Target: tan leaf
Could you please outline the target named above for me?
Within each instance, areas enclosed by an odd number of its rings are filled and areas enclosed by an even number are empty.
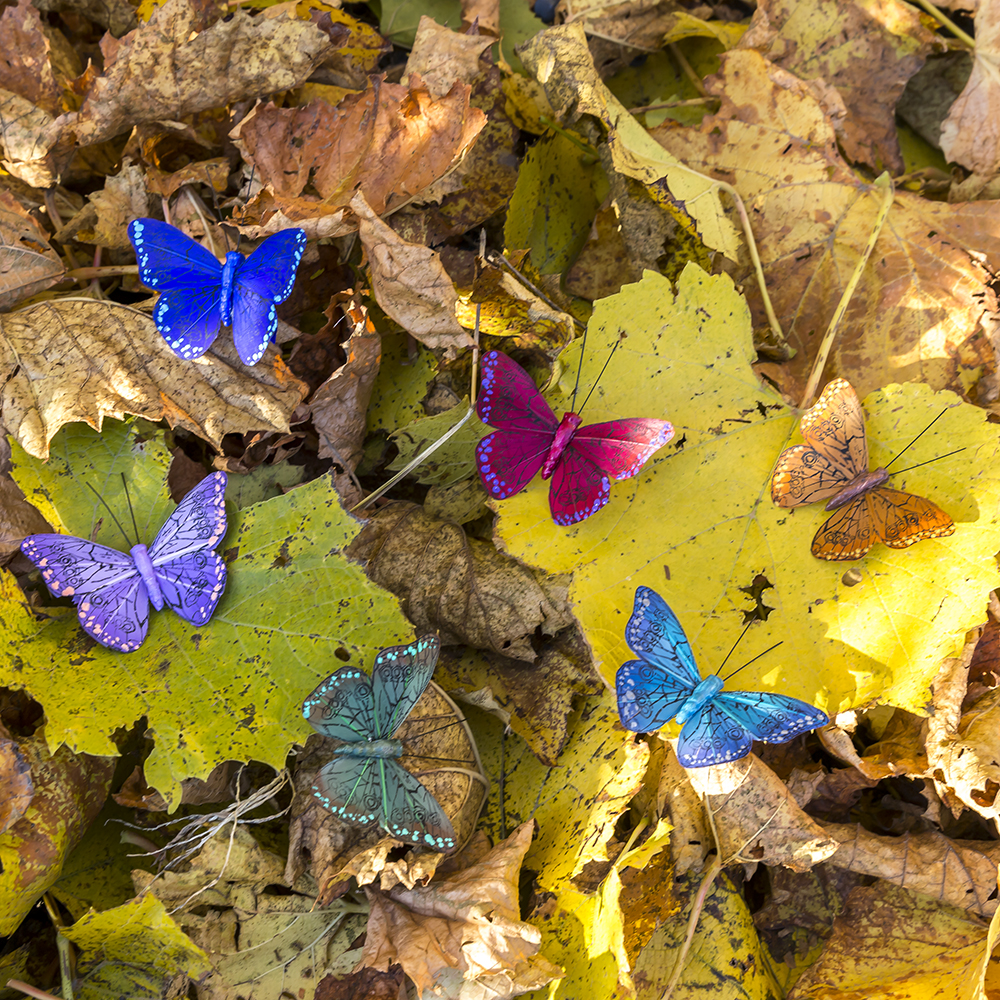
[[[499,18],[499,0],[462,0],[462,18],[463,24],[471,25],[478,20],[479,30],[495,37],[500,37]]]
[[[537,658],[529,640],[540,627],[550,635],[574,621],[563,601],[553,600],[533,573],[480,539],[468,538],[459,526],[427,517],[417,505],[396,502],[375,512],[348,550],[351,557],[363,561],[370,579],[398,595],[406,615],[419,632],[440,630],[443,645],[462,643],[532,663]]]
[[[806,871],[835,852],[837,844],[797,803],[785,783],[752,753],[747,758],[728,764],[688,770],[689,779],[696,790],[707,799],[707,806],[713,811],[720,840],[719,849],[726,862],[759,862],[769,865],[782,865],[796,871]]]
[[[384,970],[398,961],[421,993],[433,990],[455,995],[463,983],[475,982],[483,994],[501,1000],[536,989],[563,975],[562,970],[539,954],[541,935],[537,929],[519,919],[518,884],[521,863],[531,843],[534,823],[529,820],[476,864],[427,886],[393,890],[386,895],[371,887],[366,888],[371,910],[361,965]]]
[[[347,471],[354,472],[362,455],[366,426],[366,415],[381,357],[381,337],[374,327],[364,306],[357,300],[343,304],[344,314],[353,324],[352,332],[343,345],[346,356],[345,364],[332,374],[314,393],[308,405],[319,439],[319,457],[332,458]],[[339,303],[336,308],[339,314],[341,307]]]
[[[229,174],[229,162],[225,157],[209,159],[193,162],[182,168],[171,173],[164,173],[152,166],[146,166],[146,187],[149,193],[167,197],[175,193],[184,185],[194,183],[207,183],[217,192],[222,193],[227,186]]]
[[[115,136],[137,125],[162,119],[179,120],[190,114],[301,85],[333,46],[328,37],[308,21],[299,20],[286,5],[254,18],[241,9],[206,26],[202,7],[193,0],[169,0],[154,9],[149,19],[105,50],[105,72],[95,82],[78,116],[67,116],[66,128],[74,131],[81,144],[93,144]],[[213,7],[213,17],[222,14]]]
[[[996,893],[1000,845],[993,841],[966,841],[949,838],[937,831],[899,836],[879,836],[856,824],[839,824],[823,822],[819,825],[838,843],[837,850],[829,859],[829,863],[861,874],[877,876],[902,888],[928,895],[939,901],[984,916],[991,916],[999,908]]]
[[[359,218],[359,234],[370,264],[373,291],[376,299],[385,312],[415,338],[429,347],[453,349],[472,346],[473,341],[456,319],[455,310],[458,299],[453,283],[442,265],[440,255],[426,246],[406,242],[376,216],[359,192],[351,202],[351,208]]]
[[[941,128],[941,148],[948,160],[959,163],[978,174],[993,176],[1000,168],[1000,81],[997,76],[997,67],[1000,56],[1000,7],[995,0],[982,3],[975,15],[975,48],[972,71],[962,93],[955,101]]]
[[[60,243],[74,238],[84,243],[90,243],[113,249],[132,249],[126,229],[130,221],[148,214],[148,200],[145,177],[141,168],[127,159],[118,174],[107,178],[103,187],[90,196],[89,200],[80,213],[57,233],[54,238]]]
[[[180,359],[169,349],[150,318],[134,309],[108,302],[65,299],[35,304],[18,312],[0,316],[0,369],[3,373],[2,405],[7,429],[32,456],[47,458],[49,441],[64,424],[82,420],[99,430],[104,417],[121,418],[130,413],[185,428],[219,447],[224,434],[256,430],[288,431],[288,418],[303,397],[306,386],[291,376],[272,345],[259,365],[249,368],[240,362],[229,334],[223,333],[205,355],[191,362]]]
[[[21,301],[41,292],[59,281],[64,272],[63,263],[49,245],[47,238],[33,218],[26,212],[9,192],[0,190],[0,308],[8,310]]]
[[[837,128],[845,154],[850,161],[865,163],[877,172],[888,167],[894,174],[903,170],[894,110],[909,78],[921,68],[927,55],[943,49],[941,38],[921,22],[919,11],[897,0],[875,6],[841,3],[836,0],[812,0],[806,7],[798,0],[760,0],[749,28],[736,48],[754,48],[774,63],[806,81],[822,80],[836,89],[849,112]]]
[[[494,43],[495,38],[489,36],[464,34],[438,24],[430,17],[422,15],[418,24],[413,46],[409,55],[401,82],[407,85],[411,74],[418,74],[433,97],[438,100],[448,94],[456,80],[469,85],[480,72],[479,57]]]
[[[63,131],[63,117],[57,118],[16,94],[0,89],[0,119],[3,123],[3,167],[17,179],[34,188],[49,188],[57,182],[62,170],[68,165],[75,152],[75,143],[71,135]]]
[[[3,736],[0,740],[0,784],[4,791],[3,797],[0,801],[0,834],[4,833],[25,814],[34,796],[34,783],[32,779],[30,763],[16,741]]]
[[[787,340],[799,352],[789,363],[762,365],[789,398],[800,400],[820,339],[815,332],[825,330],[871,232],[880,201],[873,188],[849,169],[838,152],[835,134],[811,90],[800,80],[749,50],[723,54],[721,74],[706,81],[707,88],[722,99],[719,114],[706,116],[700,128],[657,128],[651,133],[674,154],[698,170],[714,174],[732,184],[753,209],[753,227],[771,298]],[[847,378],[861,395],[886,384],[913,380],[967,394],[969,368],[994,365],[987,339],[979,335],[979,321],[992,302],[990,270],[1000,264],[1000,201],[947,205],[898,190],[879,240],[852,299],[826,370]],[[767,327],[754,278],[748,277],[745,287],[757,326]],[[794,205],[795,225],[789,225],[790,205]],[[745,152],[753,147],[752,164]]]

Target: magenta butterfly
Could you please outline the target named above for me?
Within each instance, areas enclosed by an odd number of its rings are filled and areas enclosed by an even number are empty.
[[[483,356],[481,390],[476,412],[483,423],[499,428],[481,440],[476,451],[477,464],[484,487],[495,499],[504,499],[522,491],[540,470],[544,479],[552,479],[549,497],[552,517],[557,524],[567,526],[582,521],[600,510],[610,499],[610,479],[621,480],[636,476],[651,456],[674,436],[671,423],[656,419],[630,418],[582,427],[581,416],[567,411],[559,421],[526,371],[504,354],[494,351]]]

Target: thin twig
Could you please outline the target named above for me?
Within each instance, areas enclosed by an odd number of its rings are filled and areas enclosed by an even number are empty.
[[[833,346],[840,324],[856,289],[864,269],[876,244],[894,199],[894,185],[887,171],[874,181],[874,186],[883,191],[883,198],[873,228],[863,252],[857,263],[831,319],[813,365],[801,403],[801,408],[806,409],[811,405]]]
[[[929,0],[913,0],[942,25],[954,34],[956,38],[972,49],[976,48],[975,40],[960,28],[944,14]]]

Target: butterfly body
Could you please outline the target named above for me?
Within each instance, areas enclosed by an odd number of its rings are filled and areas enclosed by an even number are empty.
[[[183,498],[148,548],[143,543],[132,547],[128,554],[88,540],[66,535],[46,534],[26,536],[20,549],[38,568],[52,595],[71,598],[76,603],[81,627],[104,646],[122,652],[136,651],[147,636],[150,604],[158,611],[167,606],[192,624],[203,625],[210,619],[224,590],[227,575],[224,560],[213,550],[226,533],[224,496],[227,478],[222,471],[207,476]]]
[[[161,293],[152,315],[158,330],[177,355],[188,360],[201,356],[211,345],[222,326],[232,326],[236,348],[244,364],[257,364],[277,330],[276,306],[291,295],[297,268],[307,243],[304,231],[297,229],[283,230],[265,239],[248,257],[231,250],[222,264],[198,243],[168,223],[144,218],[131,221],[127,231],[136,253],[141,282]]]
[[[771,692],[723,691],[724,682],[716,674],[702,679],[684,631],[663,598],[650,588],[637,587],[634,610],[626,628],[626,642],[641,659],[625,662],[616,673],[616,693],[621,724],[633,732],[653,732],[674,718],[682,727],[677,746],[677,757],[684,767],[707,766],[739,759],[749,752],[754,739],[780,744],[830,721],[826,714],[801,700]]]
[[[950,536],[955,530],[951,517],[929,500],[885,486],[890,476],[884,467],[869,470],[863,409],[853,389],[845,379],[836,379],[827,385],[816,404],[803,415],[800,428],[805,443],[786,449],[779,458],[770,482],[773,503],[786,509],[827,500],[826,509],[837,512],[816,531],[811,550],[815,557],[833,561],[861,559],[877,541],[899,550],[926,538]]]
[[[606,505],[610,497],[610,481],[632,478],[674,434],[669,421],[633,418],[583,426],[581,416],[567,411],[559,421],[527,372],[509,357],[493,350],[483,357],[481,392],[476,408],[481,421],[499,429],[483,438],[476,449],[477,466],[485,489],[496,499],[505,499],[522,491],[537,473],[552,481],[549,497],[551,515],[557,524],[568,526],[589,517]]]
[[[348,743],[334,749],[334,752],[350,757],[381,759],[391,759],[400,757],[403,753],[403,745],[401,741],[393,739],[379,739],[356,743]]]
[[[426,635],[410,645],[385,648],[378,654],[371,676],[353,667],[343,667],[321,683],[303,703],[303,715],[320,734],[343,741],[334,751],[334,758],[318,772],[311,791],[325,808],[344,822],[364,826],[376,822],[393,837],[440,851],[451,851],[457,843],[451,822],[437,801],[416,777],[395,761],[403,752],[403,744],[392,736],[413,708],[433,674],[440,646],[438,638]]]

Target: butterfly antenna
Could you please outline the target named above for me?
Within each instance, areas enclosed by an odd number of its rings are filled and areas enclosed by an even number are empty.
[[[94,493],[98,500],[105,508],[120,531],[125,539],[127,545],[131,547],[133,543],[118,520],[115,514],[98,491],[88,481],[85,485]]]
[[[724,659],[719,665],[715,673],[718,674],[724,666],[750,627],[756,619],[751,619],[745,626],[743,630]]]
[[[911,447],[925,433],[947,412],[947,408],[943,410],[913,439],[884,467],[888,471],[889,467]]]
[[[130,514],[135,532],[135,536],[138,541],[139,537],[139,533],[129,492],[126,479],[125,474],[121,472],[121,476]]]
[[[621,342],[621,337],[614,345],[591,390],[581,406],[579,411],[573,410],[573,412],[582,413],[586,406],[593,392],[597,387],[602,377],[612,358],[615,351]],[[582,347],[581,349],[581,362],[582,360]],[[574,392],[574,403],[575,401],[575,390]],[[578,372],[578,381],[579,379],[579,370]]]
[[[968,449],[964,448],[964,447],[942,455],[903,469],[894,474],[898,476],[927,464],[941,460]]]
[[[726,682],[742,670],[771,651],[778,646],[782,644],[782,641],[779,641],[744,664],[725,678],[723,680]]]

